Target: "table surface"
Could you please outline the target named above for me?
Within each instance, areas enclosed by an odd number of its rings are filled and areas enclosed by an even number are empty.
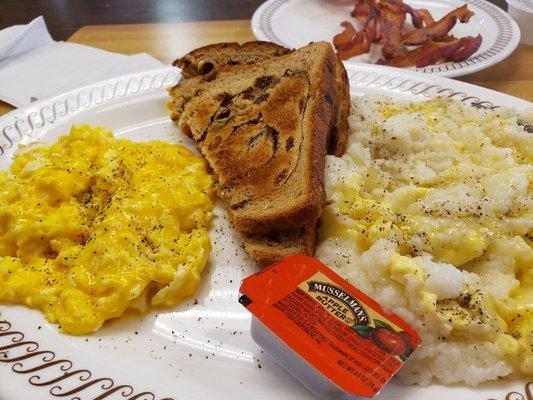
[[[87,25],[156,23],[194,21],[205,21],[247,19],[251,18],[254,12],[265,0],[111,0],[0,0],[0,29],[17,24],[26,24],[33,19],[41,15],[45,16],[48,29],[55,40],[65,41],[78,29]],[[503,9],[507,10],[506,0],[487,0]],[[353,0],[334,0],[339,1],[350,2]]]
[[[178,57],[195,48],[217,42],[233,41],[242,42],[255,39],[250,27],[250,19],[239,20],[202,21],[186,22],[135,24],[105,25],[91,25],[83,27],[75,32],[67,41],[82,44],[114,52],[129,54],[144,52],[150,54],[164,63],[169,64]],[[503,61],[489,68],[457,79],[528,100],[533,102],[533,46],[520,45],[513,54]],[[14,108],[0,101],[0,115]]]

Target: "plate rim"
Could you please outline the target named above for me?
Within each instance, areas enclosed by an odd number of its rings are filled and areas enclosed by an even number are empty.
[[[457,62],[449,62],[437,65],[433,65],[422,68],[410,67],[403,70],[418,72],[436,76],[451,77],[464,76],[490,67],[500,62],[512,54],[519,44],[521,35],[519,26],[509,14],[495,5],[485,0],[462,0],[465,2],[479,8],[493,20],[498,30],[496,39],[488,49],[463,61]],[[271,22],[276,11],[292,0],[267,0],[256,9],[251,20],[251,28],[255,37],[259,40],[270,41],[289,48],[294,47],[279,38],[274,29]],[[355,65],[375,65],[355,61],[345,60],[344,64]]]
[[[143,93],[160,90],[176,83],[182,75],[179,68],[168,66],[162,68],[116,77],[84,86],[47,99],[40,100],[21,108],[16,109],[0,117],[0,156],[16,147],[16,143],[26,136],[31,137],[46,127],[92,107]],[[385,66],[370,64],[345,64],[352,93],[358,87],[387,89],[391,91],[391,95],[406,93],[428,99],[438,95],[450,97],[471,105],[486,108],[495,108],[501,106],[509,106],[523,110],[533,107],[533,103],[526,100],[472,84],[435,75]]]
[[[31,137],[48,128],[55,123],[68,119],[79,113],[104,104],[118,101],[124,98],[147,94],[151,92],[157,93],[178,81],[181,75],[179,69],[172,67],[166,67],[155,70],[117,77],[78,88],[57,96],[39,101],[0,117],[0,158],[10,156],[23,137]],[[533,108],[533,103],[511,96],[470,84],[441,77],[393,68],[367,64],[363,66],[347,66],[352,93],[359,88],[378,88],[390,90],[392,95],[404,93],[416,96],[421,99],[433,97],[438,94],[458,99],[464,103],[486,108],[493,108],[511,104],[522,109]],[[0,313],[0,333],[5,336],[11,329],[10,321],[4,319]],[[502,392],[494,394],[495,398],[509,394],[516,394],[516,388],[503,388]],[[526,379],[519,382],[525,393],[533,387],[533,383]],[[15,132],[17,136],[10,137],[9,132]],[[22,341],[26,332],[19,332],[23,335]],[[13,366],[7,362],[8,367]],[[7,142],[8,147],[4,147]]]
[[[112,102],[121,98],[125,98],[165,88],[176,83],[181,75],[180,69],[172,66],[168,66],[160,68],[131,74],[123,75],[86,85],[49,98],[39,100],[23,107],[18,108],[0,116],[0,158],[9,150],[14,149],[17,143],[25,137],[32,137],[39,131],[55,123],[96,106]]]

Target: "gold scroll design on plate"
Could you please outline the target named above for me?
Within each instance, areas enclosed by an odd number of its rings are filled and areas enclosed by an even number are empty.
[[[524,393],[517,392],[515,391],[507,393],[504,399],[502,400],[533,400],[533,381],[532,381],[525,383],[524,389]],[[487,400],[497,400],[499,399],[492,398],[490,399]]]
[[[154,400],[158,397],[152,392],[135,393],[134,388],[130,385],[117,385],[113,379],[107,377],[101,378],[94,378],[91,371],[84,369],[73,370],[73,362],[67,359],[58,359],[53,351],[45,350],[40,350],[40,346],[37,342],[25,340],[25,336],[22,332],[12,329],[12,324],[6,320],[0,320],[0,363],[11,364],[11,370],[18,374],[32,374],[27,381],[33,386],[47,388],[51,386],[49,392],[52,396],[63,398],[69,396],[74,396],[69,398],[73,400],[83,400],[87,398],[87,391],[90,391],[91,400],[99,400],[119,396],[128,400]],[[171,398],[164,398],[160,400],[174,400]]]

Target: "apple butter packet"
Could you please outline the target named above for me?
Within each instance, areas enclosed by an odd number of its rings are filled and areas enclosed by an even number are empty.
[[[386,311],[375,301],[371,299],[315,258],[304,256],[291,256],[243,280],[240,289],[240,302],[253,314],[251,332],[255,341],[280,364],[318,397],[330,399],[340,398],[374,397],[396,373],[421,342],[417,332],[395,314]]]

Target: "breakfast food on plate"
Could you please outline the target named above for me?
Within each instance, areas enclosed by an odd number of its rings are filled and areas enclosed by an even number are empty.
[[[213,75],[222,68],[238,65],[247,65],[266,60],[291,53],[293,50],[288,49],[274,43],[261,41],[254,41],[242,44],[234,43],[221,43],[210,45],[194,50],[175,61],[173,65],[181,68],[184,77],[188,78],[201,75]],[[347,122],[350,106],[349,87],[345,70],[343,64],[336,62],[335,69],[336,90],[340,92],[340,98],[339,109],[333,130],[330,134],[328,153],[340,156],[344,153],[348,128]]]
[[[459,382],[476,385],[484,381],[521,374],[533,376],[533,257],[532,240],[533,218],[533,137],[518,122],[516,113],[503,109],[487,110],[477,109],[446,98],[438,98],[420,103],[412,103],[374,96],[366,96],[353,101],[353,112],[349,120],[351,127],[347,150],[343,158],[327,157],[325,178],[328,199],[333,202],[324,209],[316,256],[343,275],[358,288],[401,317],[417,330],[424,343],[399,373],[407,383],[429,384],[433,379],[448,384]]]
[[[466,4],[450,12],[438,21],[434,20],[427,9],[415,9],[399,0],[354,0],[354,7],[351,16],[357,19],[364,27],[358,32],[352,24],[345,20],[341,24],[345,30],[333,37],[333,43],[341,59],[347,59],[370,52],[372,43],[378,43],[382,45],[381,51],[384,58],[377,63],[398,67],[406,67],[414,65],[420,68],[439,63],[451,61],[457,62],[465,60],[478,50],[482,42],[482,36],[457,38],[449,34],[457,22],[467,23],[474,14]],[[412,26],[405,26],[407,14],[411,17]],[[421,46],[415,48],[407,46]]]
[[[329,44],[324,42],[314,43],[292,52],[264,42],[254,42],[244,45],[222,44],[196,50],[176,62],[188,71],[189,78],[182,81],[170,90],[171,117],[187,135],[193,139],[214,172],[218,194],[226,201],[232,223],[243,237],[245,249],[261,266],[293,253],[313,254],[317,222],[324,204],[324,159],[327,150],[335,154],[342,154],[346,141],[349,96],[346,72]],[[210,64],[209,69],[202,68],[207,59]],[[249,64],[246,60],[266,59]]]
[[[167,306],[174,305],[194,293],[211,249],[207,227],[211,217],[212,203],[210,197],[212,183],[204,161],[183,147],[157,141],[138,143],[115,138],[108,129],[79,126],[72,128],[71,133],[52,145],[34,144],[20,147],[14,159],[10,172],[0,171],[0,301],[18,303],[42,310],[49,321],[59,324],[63,332],[74,334],[87,334],[99,329],[106,320],[121,316],[128,308],[145,309],[149,304]]]

